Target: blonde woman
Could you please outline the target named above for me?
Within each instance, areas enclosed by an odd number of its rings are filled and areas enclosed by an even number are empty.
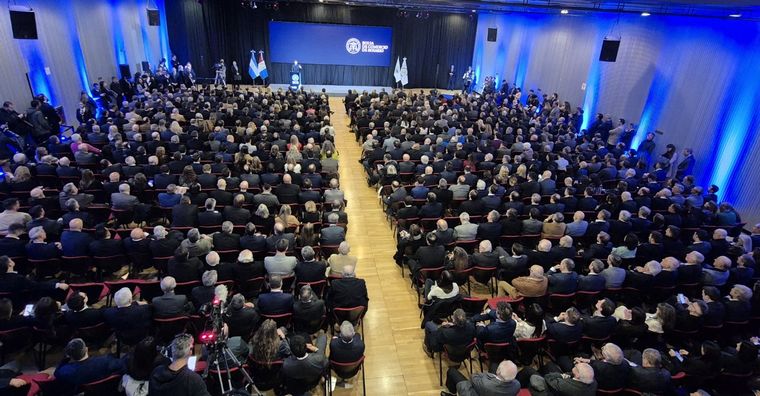
[[[296,216],[292,215],[292,210],[290,205],[285,204],[281,206],[278,217],[275,220],[275,222],[280,222],[284,224],[285,228],[295,227],[297,232],[299,227],[301,223]]]

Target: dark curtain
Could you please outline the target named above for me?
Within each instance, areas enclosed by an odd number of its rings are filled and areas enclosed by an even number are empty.
[[[303,75],[304,84],[390,86],[395,84],[393,73],[396,57],[407,57],[409,87],[446,87],[449,66],[454,63],[459,79],[471,62],[477,23],[476,15],[430,13],[427,19],[405,18],[398,16],[397,9],[280,2],[279,10],[242,8],[239,1],[229,0],[204,1],[201,5],[197,0],[177,0],[166,3],[167,18],[171,49],[182,63],[190,61],[200,78],[213,78],[213,62],[224,58],[229,72],[232,60],[236,60],[243,76],[243,83],[252,83],[247,73],[250,50],[263,50],[271,83],[289,83],[290,64],[269,63],[268,22],[272,20],[298,22],[347,24],[352,25],[387,26],[394,28],[391,47],[392,63],[387,67],[380,67],[304,64]]]

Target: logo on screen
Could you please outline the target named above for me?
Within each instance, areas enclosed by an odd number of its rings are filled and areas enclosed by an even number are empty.
[[[362,45],[361,41],[355,38],[351,38],[347,40],[346,44],[346,48],[347,52],[353,55],[353,54],[357,54],[362,51],[361,50]]]

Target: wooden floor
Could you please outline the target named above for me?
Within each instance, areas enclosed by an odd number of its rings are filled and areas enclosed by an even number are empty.
[[[361,154],[361,148],[348,128],[349,120],[344,110],[341,97],[332,97],[330,101],[331,108],[335,113],[331,118],[336,131],[336,145],[340,155],[339,164],[341,187],[349,203],[347,209],[349,222],[347,239],[351,247],[351,254],[358,257],[357,276],[366,280],[370,299],[369,308],[364,324],[366,348],[365,370],[367,395],[439,395],[442,388],[438,386],[438,364],[427,357],[422,350],[423,331],[420,327],[419,311],[414,290],[410,288],[408,277],[402,279],[399,269],[392,259],[395,249],[395,241],[377,198],[377,191],[367,186],[365,174],[358,160]],[[339,388],[334,392],[339,395],[361,395],[361,381],[355,379],[353,388],[348,390]]]

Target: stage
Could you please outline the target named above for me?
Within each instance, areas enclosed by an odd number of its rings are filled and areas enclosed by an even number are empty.
[[[382,90],[389,92],[393,90],[393,87],[385,86],[361,86],[339,85],[317,85],[305,84],[301,87],[306,91],[313,91],[318,92],[324,89],[327,94],[338,94],[345,95],[349,89],[360,92],[374,90],[378,92]],[[289,89],[289,84],[270,84],[269,88],[273,91],[280,89],[286,90]],[[404,90],[408,92],[413,91],[419,92],[421,90],[428,92],[434,88],[407,88]],[[461,90],[454,90],[438,89],[439,93],[446,94],[452,94],[461,92]]]

